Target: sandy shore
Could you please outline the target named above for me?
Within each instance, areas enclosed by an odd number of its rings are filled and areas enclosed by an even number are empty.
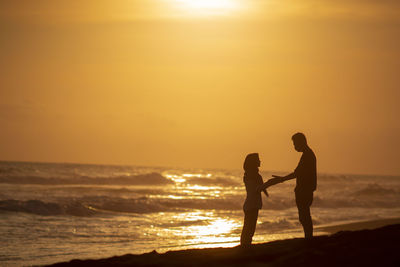
[[[385,219],[366,221],[355,222],[343,224],[315,227],[315,230],[325,232],[331,234],[341,231],[351,231],[369,229],[374,229],[388,225],[395,224],[400,224],[400,218],[388,218],[390,219]]]
[[[400,221],[400,219],[389,219],[376,221],[362,222],[332,226],[326,226],[321,230],[332,232],[340,231],[334,234],[314,237],[313,241],[307,241],[301,238],[289,239],[254,245],[250,248],[243,249],[239,247],[225,248],[192,249],[177,251],[170,251],[159,255],[156,251],[140,255],[130,254],[103,259],[93,260],[73,260],[69,262],[59,263],[50,266],[297,266],[396,266],[400,266],[400,224],[394,224],[371,230],[370,228]],[[350,229],[365,229],[367,230],[346,231]]]

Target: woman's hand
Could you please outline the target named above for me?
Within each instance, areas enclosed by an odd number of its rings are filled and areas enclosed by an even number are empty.
[[[267,183],[265,183],[259,186],[257,186],[256,191],[257,193],[265,190],[266,189],[265,184]]]
[[[263,190],[262,190],[266,196],[267,197],[269,197],[269,195],[266,189],[265,189]]]
[[[282,182],[283,180],[283,178],[282,177],[273,175],[274,178],[269,179],[268,181],[257,187],[257,192],[263,191],[264,190],[271,186]]]
[[[266,188],[267,188],[272,185],[271,184],[270,180],[272,179],[269,180],[261,185],[257,187],[257,192],[260,192],[266,190]]]

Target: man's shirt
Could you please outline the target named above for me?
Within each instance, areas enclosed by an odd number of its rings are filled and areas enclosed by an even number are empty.
[[[314,152],[308,147],[303,153],[297,167],[294,172],[296,176],[296,188],[295,190],[299,191],[303,191],[312,192],[316,190],[317,182],[316,159]]]

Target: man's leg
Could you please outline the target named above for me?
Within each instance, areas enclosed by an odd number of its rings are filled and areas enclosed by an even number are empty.
[[[299,220],[303,227],[304,232],[306,240],[307,239],[311,239],[313,236],[313,226],[312,219],[310,211],[310,207],[312,203],[313,199],[313,193],[304,194],[300,194],[296,193],[296,203],[298,208]]]
[[[299,217],[300,223],[302,224],[305,236],[305,239],[311,239],[313,236],[313,227],[312,218],[310,212],[310,208],[309,206],[307,207],[298,207]]]

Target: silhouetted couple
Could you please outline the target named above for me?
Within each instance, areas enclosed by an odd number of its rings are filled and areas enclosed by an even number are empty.
[[[264,183],[262,178],[259,173],[260,161],[258,153],[253,153],[246,156],[243,167],[245,172],[243,178],[247,194],[243,208],[244,212],[244,223],[240,240],[241,246],[246,246],[250,245],[256,228],[258,213],[262,207],[261,190],[268,196],[266,189],[271,186],[292,179],[296,178],[295,197],[299,216],[299,220],[302,225],[306,239],[311,239],[313,235],[313,227],[310,209],[313,199],[313,193],[316,189],[317,182],[316,163],[316,158],[314,153],[308,145],[304,133],[295,133],[292,137],[295,150],[303,153],[297,167],[293,172],[285,176],[272,175],[273,177]]]

